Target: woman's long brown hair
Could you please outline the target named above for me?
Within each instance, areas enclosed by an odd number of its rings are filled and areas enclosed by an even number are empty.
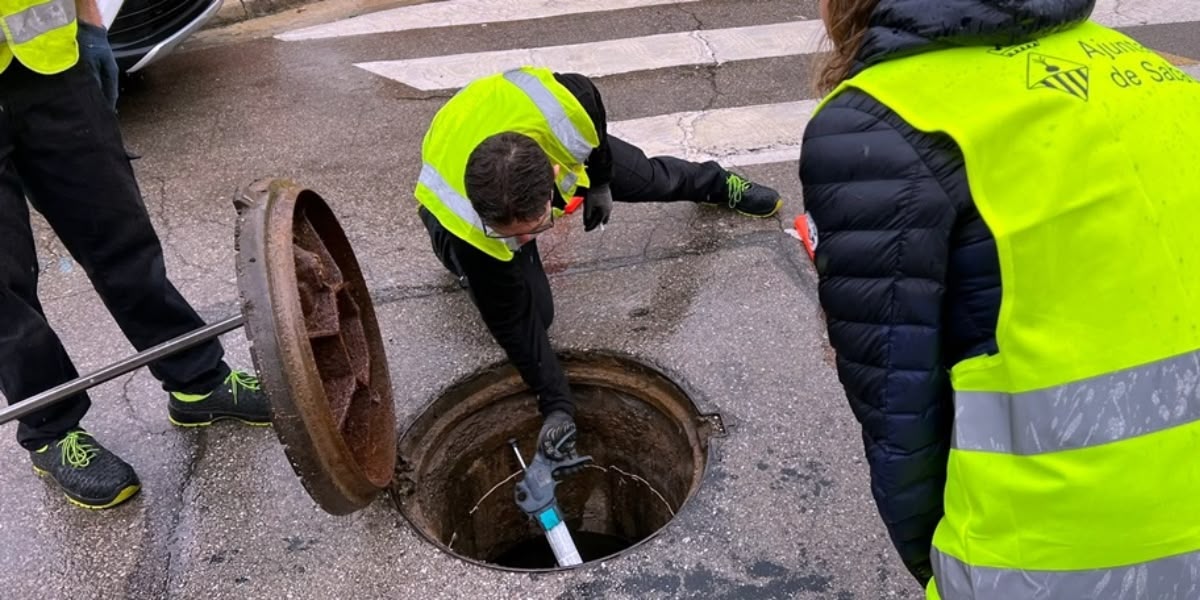
[[[827,27],[833,48],[825,62],[818,77],[818,90],[822,95],[827,94],[848,78],[856,57],[862,45],[868,27],[870,16],[880,0],[829,0],[829,23]]]

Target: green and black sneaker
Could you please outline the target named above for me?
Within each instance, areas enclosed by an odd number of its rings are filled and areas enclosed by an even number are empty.
[[[36,474],[44,478],[48,476],[63,492],[71,504],[90,509],[105,509],[119,505],[135,495],[140,489],[140,480],[130,465],[102,446],[88,433],[80,428],[69,432],[59,439],[29,454]]]
[[[726,182],[726,194],[729,208],[748,216],[760,218],[772,217],[781,209],[783,202],[778,192],[770,187],[753,183],[737,174],[729,173]]]
[[[252,426],[267,426],[271,425],[269,404],[265,394],[261,389],[257,378],[244,372],[234,370],[215,390],[206,394],[194,395],[171,392],[168,407],[169,420],[175,425],[183,427],[199,427],[209,425],[218,420],[229,419],[237,420]]]

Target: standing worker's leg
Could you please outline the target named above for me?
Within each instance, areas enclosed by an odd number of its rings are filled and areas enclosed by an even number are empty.
[[[38,76],[17,67],[31,103],[20,109],[20,125],[15,160],[18,172],[32,192],[32,200],[88,275],[111,314],[134,347],[140,351],[198,328],[205,324],[167,278],[162,249],[142,201],[114,114],[88,68],[82,63],[57,76]],[[256,424],[269,424],[268,406],[253,377],[231,370],[222,360],[223,350],[214,339],[151,363],[150,370],[171,393],[169,408],[171,420],[179,425],[203,425],[225,416]]]
[[[0,389],[10,403],[18,402],[78,376],[77,371],[45,317],[37,295],[38,264],[27,207],[14,161],[17,151],[16,136],[21,125],[19,107],[30,100],[11,66],[0,78],[0,316]],[[94,441],[78,424],[90,405],[87,394],[80,393],[21,419],[17,432],[19,443],[29,451],[36,473],[50,476],[73,502],[92,508],[113,506],[134,495],[141,488],[137,476],[129,465]]]
[[[61,75],[35,78],[46,99],[42,106],[29,106],[25,114],[16,166],[32,192],[31,199],[87,274],[124,333],[139,350],[202,327],[204,323],[166,278],[161,246],[149,220],[112,111],[105,104],[99,88],[80,64]],[[226,374],[220,344],[214,339],[151,364],[151,372],[172,390],[199,393],[214,388]]]
[[[57,336],[45,318],[37,294],[38,265],[28,210],[12,160],[13,146],[12,142],[13,122],[4,89],[5,79],[0,76],[0,316],[0,388],[11,405],[79,375]],[[58,438],[76,426],[89,407],[87,395],[82,393],[21,419],[18,429],[18,441],[28,450],[35,450]]]
[[[614,200],[626,202],[658,202],[691,201],[699,203],[725,205],[747,216],[766,217],[774,215],[782,206],[782,200],[776,191],[768,187],[753,183],[738,175],[728,171],[713,161],[697,163],[669,156],[647,157],[642,150],[610,134],[608,138],[612,153],[613,169],[611,188]]]

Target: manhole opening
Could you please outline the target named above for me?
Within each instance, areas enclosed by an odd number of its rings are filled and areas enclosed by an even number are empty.
[[[595,464],[558,484],[557,499],[584,563],[615,555],[650,538],[669,523],[699,487],[706,464],[710,424],[702,418],[681,388],[657,371],[625,357],[592,353],[563,356],[577,405],[580,453],[592,455]],[[514,485],[523,476],[507,440],[515,438],[527,460],[531,459],[541,421],[532,395],[512,368],[496,367],[484,371],[451,388],[420,415],[401,441],[398,504],[405,516],[427,539],[461,558],[499,568],[515,570],[557,569],[554,557],[540,530],[514,503]]]

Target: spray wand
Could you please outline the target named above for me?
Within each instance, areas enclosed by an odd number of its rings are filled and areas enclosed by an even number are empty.
[[[579,466],[592,462],[590,455],[557,462],[546,458],[542,452],[536,452],[532,463],[527,466],[517,446],[515,439],[510,439],[509,442],[525,475],[523,479],[516,484],[516,501],[518,506],[538,523],[544,533],[559,566],[564,567],[579,565],[582,561],[559,508],[555,494],[555,489],[558,483],[553,476],[556,470]]]

